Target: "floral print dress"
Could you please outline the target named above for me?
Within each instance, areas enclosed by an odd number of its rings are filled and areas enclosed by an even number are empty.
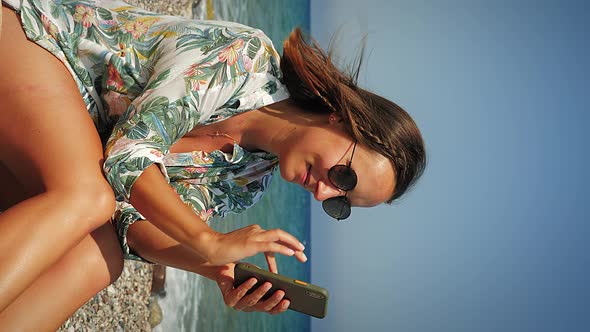
[[[222,217],[229,212],[240,212],[258,201],[269,184],[272,173],[278,164],[277,157],[265,152],[250,153],[234,143],[233,153],[195,151],[188,153],[170,153],[171,146],[196,126],[211,124],[241,113],[286,99],[289,94],[280,80],[279,57],[270,40],[262,31],[236,23],[216,21],[198,21],[155,14],[118,1],[26,0],[2,0],[19,13],[27,37],[53,54],[62,61],[74,78],[105,147],[104,172],[116,195],[118,206],[113,219],[127,258],[139,258],[131,253],[126,241],[126,233],[130,224],[143,218],[128,202],[132,186],[145,169],[155,163],[184,202],[206,222],[213,215]]]

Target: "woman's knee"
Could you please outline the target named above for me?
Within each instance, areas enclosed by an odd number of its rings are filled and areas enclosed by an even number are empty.
[[[106,181],[99,181],[90,183],[79,183],[73,186],[69,186],[52,190],[68,204],[70,211],[78,216],[80,219],[88,222],[89,232],[94,230],[108,222],[112,216],[115,210],[115,202],[114,193]]]
[[[98,219],[101,225],[105,220],[110,220],[110,219],[115,211],[116,205],[115,197],[113,191],[105,180],[99,183],[92,186],[87,195],[87,198],[91,198],[89,203],[91,207],[96,207],[97,211],[96,212],[97,221]]]

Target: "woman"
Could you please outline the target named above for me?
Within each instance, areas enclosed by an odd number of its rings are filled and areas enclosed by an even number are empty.
[[[281,61],[268,38],[259,30],[228,22],[199,22],[152,14],[120,2],[78,2],[70,4],[36,0],[3,0],[3,26],[0,41],[0,140],[0,176],[3,186],[0,221],[0,326],[53,329],[95,293],[117,279],[123,265],[119,241],[126,256],[193,271],[217,281],[226,303],[239,310],[278,313],[285,311],[289,304],[280,290],[264,301],[259,301],[271,285],[265,285],[249,295],[244,294],[254,285],[251,280],[233,289],[233,262],[264,251],[271,271],[276,272],[275,252],[306,261],[303,244],[283,230],[265,230],[253,225],[225,234],[215,232],[204,223],[210,216],[238,212],[254,204],[260,198],[280,160],[280,176],[311,191],[333,218],[345,219],[352,206],[371,206],[397,199],[416,181],[425,166],[424,148],[420,134],[411,118],[399,106],[356,86],[356,74],[344,76],[315,45],[308,45],[296,29],[285,42]],[[112,217],[116,233],[108,222]]]

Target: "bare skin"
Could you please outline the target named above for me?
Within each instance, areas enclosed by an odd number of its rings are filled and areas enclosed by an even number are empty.
[[[27,41],[14,12],[3,7],[2,37],[0,43],[0,139],[3,143],[0,148],[0,160],[5,168],[26,188],[39,188],[38,192],[33,196],[12,206],[0,214],[0,310],[3,311],[37,280],[93,231],[106,223],[114,209],[114,197],[101,172],[102,151],[100,140],[74,83],[60,62],[38,47]]]
[[[113,249],[114,235],[107,222],[114,211],[114,196],[102,173],[103,153],[100,140],[73,79],[62,63],[52,55],[26,39],[17,15],[11,10],[2,6],[3,19],[0,45],[0,139],[3,143],[0,147],[0,168],[3,172],[2,183],[11,183],[11,190],[0,190],[0,205],[4,210],[0,217],[0,326],[18,326],[20,330],[50,331],[56,327],[91,296],[119,276],[121,263],[120,252]],[[168,235],[187,246],[209,264],[223,265],[260,252],[293,255],[304,248],[292,235],[280,230],[264,230],[253,225],[228,234],[215,233],[178,198],[159,172],[152,167],[140,177],[132,191],[131,200],[150,221]],[[88,270],[97,279],[89,282],[82,275],[80,261],[96,262]],[[38,320],[30,319],[31,312],[43,312]],[[55,292],[64,292],[62,297]]]
[[[0,323],[3,329],[25,331],[53,331],[81,305],[98,291],[114,281],[121,273],[122,259],[113,229],[107,222],[114,207],[113,194],[101,174],[100,165],[102,154],[100,143],[80,96],[72,92],[76,88],[62,64],[55,59],[49,60],[46,52],[27,43],[14,12],[3,7],[3,21],[0,46],[0,139],[3,143],[0,149],[0,208],[4,211],[0,216]],[[52,79],[46,82],[42,81],[43,77]]]
[[[123,267],[123,259],[117,238],[111,225],[108,222],[87,236],[44,272],[15,300],[0,314],[0,324],[2,330],[13,331],[54,331],[78,308],[96,293],[116,280],[119,276]],[[18,181],[14,176],[4,165],[0,163],[0,181],[3,185],[0,194],[0,210],[5,210],[42,192],[42,187],[39,182],[32,187],[26,186]],[[39,299],[50,299],[50,301],[39,301]]]

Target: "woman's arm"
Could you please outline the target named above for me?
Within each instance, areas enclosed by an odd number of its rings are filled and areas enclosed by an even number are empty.
[[[159,229],[174,239],[195,251],[198,255],[207,260],[211,254],[209,249],[215,232],[188,207],[173,190],[167,182],[156,165],[151,165],[145,170],[137,180],[132,189],[130,199],[130,203],[144,216]]]
[[[265,301],[259,301],[272,286],[269,282],[250,294],[246,294],[254,284],[253,280],[249,280],[237,287],[233,288],[234,276],[234,262],[222,265],[212,265],[195,253],[189,248],[181,244],[165,234],[148,221],[140,221],[131,225],[128,232],[128,245],[142,257],[152,262],[200,274],[216,282],[227,305],[237,310],[250,311],[260,311],[275,314],[283,312],[289,307],[289,300],[283,300],[284,292],[278,291]]]
[[[160,230],[183,245],[189,248],[206,261],[215,265],[220,265],[237,261],[264,251],[271,258],[273,253],[278,253],[289,256],[295,255],[300,261],[305,262],[305,256],[301,254],[305,247],[292,235],[279,229],[265,230],[257,225],[248,226],[226,234],[215,232],[204,222],[186,205],[182,201],[166,181],[156,165],[151,165],[138,178],[131,191],[130,202],[141,214]]]
[[[129,226],[127,237],[128,244],[131,249],[143,258],[151,262],[184,270],[202,275],[212,280],[216,280],[220,272],[229,267],[231,263],[222,265],[214,265],[210,264],[202,257],[188,247],[180,243],[160,230],[149,221],[138,221]]]

